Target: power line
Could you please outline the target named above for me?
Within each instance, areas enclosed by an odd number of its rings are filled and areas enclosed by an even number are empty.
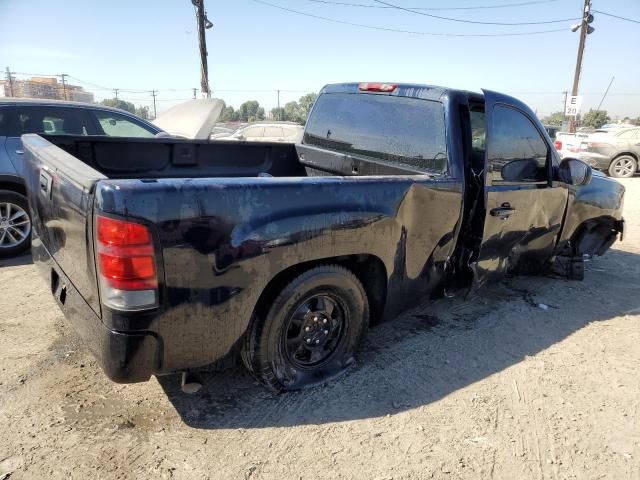
[[[437,19],[455,22],[472,24],[485,25],[515,26],[534,25],[557,23],[579,20],[579,18],[567,18],[544,21],[528,22],[490,22],[470,20],[447,17],[426,13],[386,2],[381,0],[373,0],[376,2],[387,7],[419,15]]]
[[[390,28],[371,25],[356,23],[318,15],[303,12],[278,5],[262,0],[251,0],[253,2],[269,6],[277,9],[304,16],[329,22],[370,29],[391,32],[418,35],[434,36],[453,37],[492,37],[515,36],[521,36],[542,34],[560,32],[566,32],[567,28],[540,31],[528,32],[504,33],[482,34],[437,33],[433,32],[415,31]]]
[[[453,10],[468,10],[493,9],[515,7],[556,2],[557,0],[535,0],[537,1],[532,1],[508,4],[489,5],[485,6],[455,7],[411,7],[410,10],[438,11]],[[306,0],[311,2],[332,5],[366,8],[387,9],[395,7],[378,5],[364,4],[327,0]]]
[[[640,24],[640,21],[612,14],[597,10],[592,10],[592,11],[603,15],[615,18],[622,20]]]

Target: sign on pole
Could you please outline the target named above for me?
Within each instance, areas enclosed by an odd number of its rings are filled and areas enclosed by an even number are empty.
[[[580,112],[581,105],[582,101],[582,96],[568,96],[566,101],[565,108],[565,115],[570,116],[577,116]]]

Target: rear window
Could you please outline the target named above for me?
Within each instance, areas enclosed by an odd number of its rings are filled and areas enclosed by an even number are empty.
[[[406,97],[370,94],[331,93],[321,95],[316,102],[305,131],[304,143],[340,152],[355,154],[441,173],[447,169],[445,122],[443,105],[438,102]]]
[[[9,114],[8,116],[9,110],[6,108],[0,108],[0,136],[8,136],[10,135],[9,128]]]

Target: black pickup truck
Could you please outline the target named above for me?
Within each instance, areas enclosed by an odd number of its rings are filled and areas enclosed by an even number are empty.
[[[206,142],[164,138],[144,139],[24,135],[28,197],[33,216],[33,259],[41,268],[60,307],[95,354],[106,374],[116,382],[145,382],[152,375],[191,371],[241,358],[257,380],[277,391],[296,389],[326,381],[348,368],[370,323],[396,316],[400,311],[450,290],[474,288],[508,274],[551,273],[580,279],[585,257],[603,254],[623,231],[622,209],[624,188],[575,159],[559,160],[551,140],[531,110],[517,99],[486,90],[481,94],[429,86],[368,83],[329,85],[322,90],[310,115],[301,144]]]

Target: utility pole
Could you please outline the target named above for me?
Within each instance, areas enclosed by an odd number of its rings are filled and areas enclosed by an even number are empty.
[[[156,103],[156,91],[152,89],[151,94],[153,98],[154,117],[154,120],[157,116]]]
[[[280,109],[280,90],[277,90],[277,102],[278,120],[282,121],[282,113]]]
[[[9,91],[10,97],[13,97],[14,96],[13,85],[13,81],[10,69],[9,67],[6,67],[6,76],[9,87]]]
[[[585,46],[586,36],[594,30],[589,24],[593,21],[593,17],[590,13],[591,5],[591,0],[584,0],[584,4],[581,22],[579,25],[580,31],[580,36],[574,79],[572,89],[572,96],[577,96],[582,66],[583,55]],[[576,133],[576,119],[575,115],[570,117],[569,129],[571,133]]]
[[[116,100],[118,100],[118,93],[119,89],[115,88],[117,89],[114,89],[115,97]]]
[[[69,75],[66,74],[63,74],[59,75],[61,78],[63,89],[63,94],[64,100],[67,100],[67,96],[66,87],[65,77]]]
[[[211,95],[209,86],[208,71],[208,63],[207,58],[208,54],[206,44],[205,30],[213,27],[213,24],[207,19],[204,7],[204,0],[190,0],[196,10],[196,16],[198,31],[199,47],[201,66],[201,91],[208,99]]]
[[[566,118],[566,104],[568,92],[567,90],[563,91],[564,97],[562,112],[563,112],[562,127],[564,130]]]

